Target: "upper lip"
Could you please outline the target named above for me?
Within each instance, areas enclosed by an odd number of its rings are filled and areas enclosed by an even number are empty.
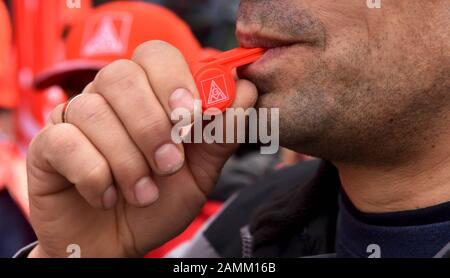
[[[237,29],[236,36],[238,41],[241,47],[248,48],[273,48],[292,45],[298,43],[302,43],[302,41],[285,38],[275,36],[267,34],[256,32],[250,32]]]

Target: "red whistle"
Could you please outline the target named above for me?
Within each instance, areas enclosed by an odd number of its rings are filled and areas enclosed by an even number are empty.
[[[249,49],[237,48],[219,54],[200,61],[196,62],[190,64],[191,71],[194,77],[202,102],[202,109],[204,111],[210,108],[216,108],[222,111],[224,111],[232,105],[236,96],[236,82],[233,75],[233,70],[237,68],[254,62],[260,58],[264,53],[266,49],[258,48]]]

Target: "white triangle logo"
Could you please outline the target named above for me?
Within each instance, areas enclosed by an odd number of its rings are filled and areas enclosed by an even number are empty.
[[[102,54],[120,54],[124,52],[125,46],[120,37],[114,25],[113,18],[109,16],[102,17],[102,19],[95,33],[85,44],[82,50],[82,54],[86,56],[92,56]]]
[[[212,80],[211,85],[210,91],[207,104],[209,105],[225,101],[228,99],[227,95],[223,92],[214,80]]]

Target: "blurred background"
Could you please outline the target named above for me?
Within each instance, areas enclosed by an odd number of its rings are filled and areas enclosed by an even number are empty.
[[[100,68],[113,60],[130,57],[134,48],[141,43],[153,39],[165,40],[179,48],[188,60],[200,59],[237,46],[234,35],[236,11],[240,0],[174,0],[128,1],[62,0],[0,0],[0,257],[10,257],[22,247],[36,240],[28,219],[29,212],[27,194],[26,167],[26,153],[29,143],[44,125],[49,114],[56,105],[81,92],[85,85],[93,78]],[[304,157],[285,151],[281,161],[279,156],[263,156],[258,153],[259,146],[245,144],[227,164],[215,190],[199,216],[183,234],[159,249],[151,252],[147,257],[176,257],[176,250],[192,237],[205,221],[217,212],[225,201],[242,188],[251,184],[258,177],[284,164],[293,164]]]

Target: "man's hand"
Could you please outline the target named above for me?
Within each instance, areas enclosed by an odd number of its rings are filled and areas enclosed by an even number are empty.
[[[193,99],[200,99],[187,63],[177,49],[163,42],[153,41],[144,44],[137,49],[132,59],[117,61],[102,69],[93,82],[85,88],[84,92],[72,102],[66,116],[68,123],[63,123],[61,118],[63,106],[56,107],[47,125],[33,141],[28,154],[28,172],[31,218],[39,243],[29,256],[34,257],[67,257],[66,247],[71,244],[80,245],[82,257],[139,257],[177,235],[192,221],[206,200],[206,195],[211,191],[226,160],[234,151],[237,145],[215,144],[196,144],[174,145],[171,139],[172,122],[169,117],[174,108],[183,107],[193,110]],[[253,106],[257,99],[256,88],[248,81],[242,80],[237,83],[237,98],[233,106],[245,108]]]

